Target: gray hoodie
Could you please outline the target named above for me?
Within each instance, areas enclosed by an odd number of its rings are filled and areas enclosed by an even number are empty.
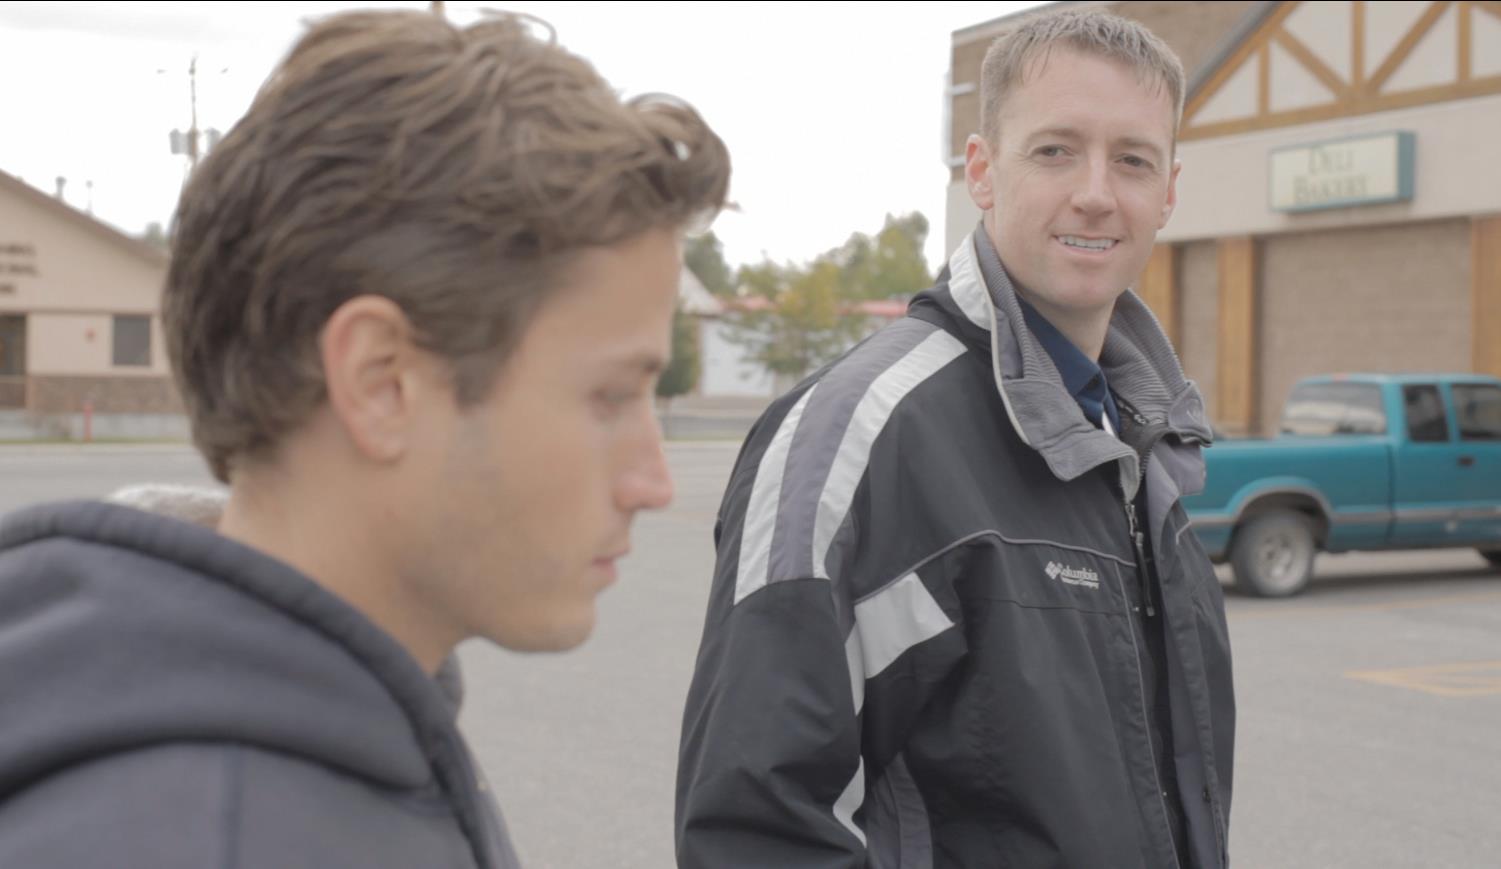
[[[454,706],[408,653],[355,610],[282,562],[187,522],[110,504],[82,502],[39,507],[9,515],[0,527],[0,851],[0,867],[148,869],[394,867],[512,869],[517,863],[502,822],[456,726]]]

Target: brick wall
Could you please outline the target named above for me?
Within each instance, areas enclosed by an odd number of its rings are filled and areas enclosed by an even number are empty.
[[[183,412],[182,404],[169,378],[143,377],[33,376],[31,380],[32,400],[31,412],[44,414],[80,412],[86,399],[92,400],[94,413],[166,414]]]
[[[1460,219],[1374,228],[1287,234],[1260,240],[1261,366],[1261,422],[1264,433],[1274,432],[1287,394],[1297,379],[1309,375],[1345,371],[1417,372],[1470,371],[1472,354],[1469,221]]]

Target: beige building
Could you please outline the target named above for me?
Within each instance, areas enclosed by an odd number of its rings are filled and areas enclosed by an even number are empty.
[[[1472,371],[1501,376],[1501,36],[1501,2],[1399,2],[1122,2],[1097,4],[1146,23],[1181,55],[1190,79],[1180,140],[1179,204],[1138,287],[1173,337],[1187,371],[1201,385],[1214,421],[1230,433],[1269,433],[1292,383],[1303,376],[1340,371]],[[1022,18],[1018,15],[959,30],[953,36],[949,205],[945,233],[952,248],[978,218],[961,181],[964,140],[978,125],[978,68],[989,41]]]
[[[126,235],[11,176],[0,171],[0,411],[23,412],[34,421],[61,420],[68,424],[87,407],[100,416],[180,414],[181,407],[170,381],[158,313],[168,259],[164,251]]]

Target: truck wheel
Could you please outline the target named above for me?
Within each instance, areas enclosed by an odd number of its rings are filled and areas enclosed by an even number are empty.
[[[1501,550],[1477,550],[1482,557],[1494,568],[1501,569]]]
[[[1311,576],[1314,557],[1316,553],[1313,523],[1306,515],[1292,510],[1273,510],[1255,516],[1236,530],[1231,552],[1231,560],[1237,587],[1252,595],[1260,597],[1286,597],[1298,594],[1305,588]]]

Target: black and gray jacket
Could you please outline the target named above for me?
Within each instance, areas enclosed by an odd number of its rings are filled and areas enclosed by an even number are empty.
[[[101,502],[41,506],[7,516],[0,533],[0,866],[34,869],[229,869],[233,867],[404,869],[515,869],[515,857],[488,791],[456,727],[454,705],[408,653],[355,610],[283,563],[187,522]]]
[[[1225,867],[1235,722],[1229,644],[1220,587],[1178,501],[1203,486],[1200,446],[1211,438],[1200,399],[1148,309],[1131,292],[1120,298],[1100,361],[1109,382],[1140,418],[1120,439],[1090,425],[1025,326],[1011,285],[982,231],[957,250],[937,285],[914,300],[907,318],[892,324],[773,404],[747,438],[731,478],[716,527],[717,567],[683,727],[676,812],[677,861],[685,869],[887,867],[1059,867],[1091,869]],[[1138,647],[1143,641],[1140,569],[1155,569],[1162,595],[1174,762],[1190,854],[1177,854],[1168,821]],[[1133,547],[1127,507],[1144,484],[1151,568]]]

